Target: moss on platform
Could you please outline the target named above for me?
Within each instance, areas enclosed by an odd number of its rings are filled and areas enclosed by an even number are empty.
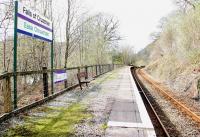
[[[75,130],[75,125],[79,123],[83,120],[89,118],[93,117],[92,116],[91,114],[87,113],[86,109],[87,108],[82,105],[78,104],[74,104],[67,108],[53,108],[51,106],[51,110],[49,114],[48,114],[44,117],[39,118],[29,117],[25,119],[25,123],[23,125],[19,125],[14,128],[8,130],[4,137],[22,137],[26,136],[31,137],[65,137],[74,136]],[[55,112],[52,112],[52,108],[54,111]]]

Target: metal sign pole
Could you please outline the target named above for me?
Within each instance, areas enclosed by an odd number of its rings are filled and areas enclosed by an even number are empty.
[[[53,73],[54,59],[54,47],[53,43],[54,45],[53,31],[53,24],[52,26],[52,36],[51,49],[51,90],[53,95],[54,93],[54,78]]]
[[[13,98],[14,102],[14,109],[17,109],[17,40],[18,42],[17,30],[18,18],[17,20],[18,6],[18,1],[15,1],[15,10],[14,25],[14,41],[13,56],[13,71],[14,75],[13,78],[13,82],[14,86],[13,84],[14,89],[13,91],[14,93],[14,97],[13,95],[14,99]]]

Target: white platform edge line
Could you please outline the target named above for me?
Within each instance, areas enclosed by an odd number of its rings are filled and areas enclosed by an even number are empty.
[[[114,127],[127,128],[142,129],[146,131],[148,136],[149,137],[156,137],[156,135],[154,129],[155,128],[149,128],[144,125],[145,124],[139,123],[133,123],[123,122],[109,121],[108,123],[108,127]]]
[[[110,121],[108,123],[109,128],[110,127],[118,127],[133,128],[138,128],[149,129],[154,130],[154,128],[150,128],[142,123],[136,123],[124,122]]]
[[[135,82],[132,77],[132,74],[130,74],[130,76],[132,79],[131,78],[131,82],[133,85],[133,91],[131,92],[134,92],[136,98],[136,102],[138,106],[139,111],[140,113],[139,112],[143,125],[144,123],[147,127],[152,128],[154,128],[151,121],[146,109],[141,97],[137,88]]]
[[[144,104],[144,102],[143,102],[138,90],[135,82],[132,76],[131,72],[128,74],[130,74],[131,82],[133,86],[133,91],[135,94],[136,100],[136,104],[137,102],[138,108],[140,113],[139,113],[143,124],[150,128],[150,129],[154,129],[150,131],[147,131],[148,137],[156,137],[155,131],[153,125],[149,116],[147,112],[146,108]]]

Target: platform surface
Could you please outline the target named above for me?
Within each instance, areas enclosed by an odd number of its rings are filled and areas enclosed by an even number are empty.
[[[135,83],[133,79],[130,71],[130,67],[124,67],[126,68],[120,70],[118,80],[119,85],[114,85],[116,84],[110,85],[117,91],[115,91],[117,95],[115,97],[110,116],[109,115],[108,127],[106,130],[105,136],[108,137],[156,137],[155,132],[152,124],[140,95]],[[118,86],[117,88],[114,86]]]

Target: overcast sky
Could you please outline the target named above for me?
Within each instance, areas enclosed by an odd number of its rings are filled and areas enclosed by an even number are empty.
[[[138,51],[142,49],[151,42],[150,35],[151,33],[156,31],[158,25],[161,18],[166,16],[174,10],[175,10],[175,7],[173,3],[173,0],[85,0],[84,5],[86,5],[89,9],[91,13],[99,12],[103,12],[111,14],[115,16],[119,19],[120,23],[120,31],[122,35],[125,39],[123,42],[134,46],[136,51]]]
[[[120,32],[124,39],[121,45],[126,44],[128,44],[135,47],[136,52],[137,52],[142,49],[146,46],[152,41],[150,37],[150,33],[157,31],[157,26],[159,25],[159,21],[162,17],[166,17],[169,14],[174,10],[176,9],[176,7],[173,3],[174,0],[80,0],[82,6],[83,6],[92,14],[99,13],[97,12],[102,12],[110,14],[115,16],[119,20],[120,24]],[[61,14],[63,11],[64,7],[67,5],[62,3],[66,3],[66,0],[59,0],[54,3],[54,4],[56,11],[57,14]]]

